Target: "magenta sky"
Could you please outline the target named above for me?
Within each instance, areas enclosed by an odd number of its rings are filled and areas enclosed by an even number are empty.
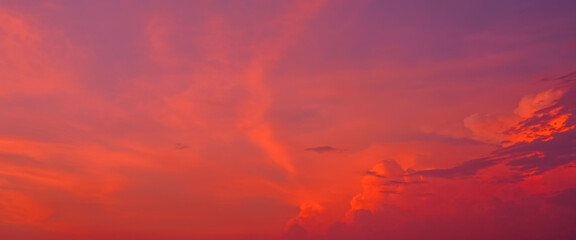
[[[244,239],[299,239],[322,240],[367,239],[497,239],[576,239],[576,2],[569,0],[487,0],[479,1],[333,0],[272,1],[262,0],[163,0],[0,0],[0,240],[48,239],[177,239],[221,240]]]

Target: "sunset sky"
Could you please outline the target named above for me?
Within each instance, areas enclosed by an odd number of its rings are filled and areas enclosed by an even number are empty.
[[[417,240],[426,239],[507,240],[576,240],[576,0],[91,0],[0,0],[0,239],[11,240],[336,240]]]

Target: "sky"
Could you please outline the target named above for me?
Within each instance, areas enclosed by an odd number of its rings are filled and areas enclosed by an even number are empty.
[[[569,0],[294,0],[278,1],[256,0],[101,0],[0,0],[0,238],[9,240],[124,239],[264,240],[433,239],[541,239],[576,240],[576,20],[576,2]]]

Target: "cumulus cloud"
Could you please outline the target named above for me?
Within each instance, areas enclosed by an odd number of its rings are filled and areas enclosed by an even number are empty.
[[[393,160],[385,160],[372,167],[362,179],[362,191],[352,199],[350,204],[352,210],[357,210],[361,209],[370,210],[374,210],[378,209],[382,201],[393,201],[394,194],[402,190],[401,184],[392,184],[395,183],[403,183],[406,181],[404,175],[405,172],[401,165],[397,162]]]
[[[287,224],[283,237],[288,240],[305,239],[309,234],[307,229],[318,229],[319,223],[317,217],[325,210],[323,206],[317,202],[305,202],[300,205],[300,211],[297,217],[291,219]]]

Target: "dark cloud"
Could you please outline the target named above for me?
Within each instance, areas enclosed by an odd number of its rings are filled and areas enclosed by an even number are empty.
[[[467,138],[463,138],[455,137],[434,133],[411,132],[404,135],[398,136],[392,138],[386,139],[389,142],[412,142],[416,141],[421,142],[436,142],[454,144],[459,145],[463,144],[472,145],[484,144],[484,142],[473,139]]]
[[[438,169],[426,170],[418,171],[409,175],[418,175],[436,177],[450,178],[465,177],[470,176],[476,174],[480,170],[494,165],[498,163],[501,159],[480,158],[465,162],[458,166],[452,168],[444,169]]]
[[[575,81],[576,79],[576,72],[572,72],[570,73],[569,73],[565,75],[561,76],[555,79],[558,80],[571,81]]]
[[[409,175],[417,175],[448,178],[466,177],[475,175],[479,170],[493,166],[501,162],[506,162],[506,165],[512,167],[513,169],[527,174],[516,175],[516,177],[523,177],[530,173],[530,175],[541,174],[545,172],[570,163],[576,160],[576,131],[575,129],[554,135],[554,138],[548,141],[537,140],[529,143],[518,143],[512,146],[495,151],[490,157],[476,159],[465,162],[455,167],[446,169],[435,169],[418,171]],[[519,180],[515,177],[515,181]]]
[[[186,145],[181,143],[176,143],[175,145],[175,149],[179,150],[183,150],[187,148],[188,148],[190,147]]]
[[[525,172],[530,171],[539,174],[556,168],[563,165],[568,164],[575,160],[576,160],[576,131],[573,130],[562,133],[556,134],[553,140],[545,141],[537,141],[530,143],[517,144],[499,153],[500,154],[519,155],[523,156],[508,162],[507,165],[513,167],[517,170]],[[533,153],[537,153],[539,154],[531,155]]]
[[[374,171],[369,170],[365,172],[365,175],[376,176],[374,177],[382,178],[386,178],[386,176],[382,175],[379,174]]]
[[[319,147],[315,147],[304,149],[307,151],[311,151],[319,153],[324,153],[329,152],[338,151],[339,149],[329,146],[317,146]]]

